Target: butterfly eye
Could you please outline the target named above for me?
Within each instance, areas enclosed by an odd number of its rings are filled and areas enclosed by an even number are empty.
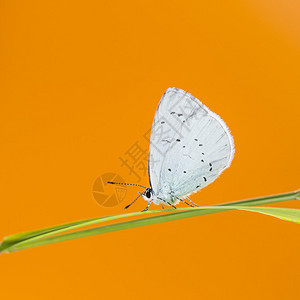
[[[147,189],[146,196],[147,198],[151,198],[151,192],[148,190]]]

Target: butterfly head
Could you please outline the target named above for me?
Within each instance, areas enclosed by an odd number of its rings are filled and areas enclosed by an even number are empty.
[[[124,185],[136,186],[141,187],[145,189],[142,193],[138,192],[139,194],[139,196],[131,203],[124,208],[126,209],[132,205],[139,197],[143,197],[142,198],[150,203],[154,200],[156,200],[156,197],[152,194],[154,194],[152,188],[143,186],[138,184],[122,183],[120,183],[108,181],[107,183],[109,184]]]
[[[140,193],[141,197],[145,200],[147,201],[151,201],[153,198],[153,192],[151,188],[149,187],[145,189],[143,193]]]

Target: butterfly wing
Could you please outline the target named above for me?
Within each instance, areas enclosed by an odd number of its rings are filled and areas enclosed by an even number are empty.
[[[212,112],[197,99],[190,94],[182,90],[174,88],[169,88],[162,97],[154,117],[151,133],[148,166],[150,183],[154,194],[164,199],[172,199],[171,195],[178,197],[187,195],[196,191],[206,186],[215,180],[221,173],[225,169],[229,166],[233,158],[234,152],[234,142],[229,130],[225,123],[219,116]]]

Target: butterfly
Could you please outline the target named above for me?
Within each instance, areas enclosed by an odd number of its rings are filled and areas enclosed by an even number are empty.
[[[129,207],[140,197],[148,202],[147,207],[142,211],[146,211],[152,203],[160,205],[164,208],[164,204],[175,208],[178,203],[182,202],[190,206],[199,206],[190,200],[189,195],[198,191],[213,182],[224,170],[230,166],[235,153],[233,138],[228,127],[225,123],[218,115],[211,111],[196,98],[189,93],[177,88],[168,88],[162,97],[156,110],[152,126],[151,132],[148,163],[148,168],[150,187],[146,187],[136,184],[109,182],[111,184],[120,184],[140,186],[145,189],[134,201],[125,207],[126,210]]]

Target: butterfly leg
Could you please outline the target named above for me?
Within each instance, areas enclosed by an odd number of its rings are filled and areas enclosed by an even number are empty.
[[[190,200],[186,195],[186,199],[193,204],[198,207],[200,206]]]
[[[182,199],[177,197],[175,198],[186,204],[189,206],[194,207],[194,206],[188,203]]]
[[[161,204],[163,210],[164,208],[164,207],[162,203]]]
[[[125,209],[129,208],[131,205],[135,203],[137,199],[142,195],[140,194],[136,199],[124,208]]]
[[[175,209],[177,208],[169,202],[167,202],[168,204],[169,205],[173,207]]]
[[[147,211],[149,207],[152,202],[152,201],[153,200],[149,201],[147,207],[143,210],[141,212]]]
[[[170,206],[171,206],[175,209],[177,208],[169,202],[168,202],[165,200],[161,198],[157,197],[158,199],[164,202]]]

